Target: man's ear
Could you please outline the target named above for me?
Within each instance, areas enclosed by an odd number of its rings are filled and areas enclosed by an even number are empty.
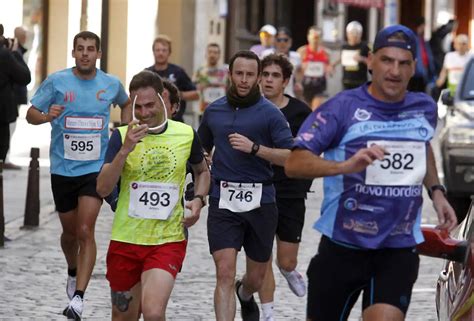
[[[169,90],[165,90],[161,93],[161,97],[162,95],[163,100],[168,99],[169,101],[170,93],[167,91]]]
[[[369,52],[367,59],[367,68],[370,72],[372,70],[373,58],[374,60],[373,53],[371,52]]]

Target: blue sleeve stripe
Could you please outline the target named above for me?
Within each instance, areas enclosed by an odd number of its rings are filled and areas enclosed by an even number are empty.
[[[405,139],[423,141],[428,141],[434,136],[434,129],[425,118],[416,118],[412,119],[399,121],[390,121],[386,122],[380,121],[371,121],[359,122],[349,127],[346,134],[341,140],[340,145],[344,145],[349,142],[368,135],[376,136],[386,138]]]
[[[422,203],[418,210],[416,221],[414,225],[413,226],[413,235],[415,239],[415,242],[418,244],[422,243],[424,240],[424,238],[421,229],[421,221],[422,207],[423,209]]]
[[[332,238],[339,202],[341,195],[344,190],[343,179],[343,175],[333,176],[325,177],[323,185],[324,193],[324,197],[321,212],[321,216],[313,226],[317,230],[328,237]],[[325,159],[340,162],[345,160],[345,152],[343,146],[342,147],[325,152],[324,157]]]

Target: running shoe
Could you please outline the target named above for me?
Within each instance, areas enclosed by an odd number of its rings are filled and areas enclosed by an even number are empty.
[[[66,288],[66,292],[69,299],[70,301],[73,297],[76,289],[76,277],[73,277],[68,275]]]
[[[290,272],[284,271],[283,269],[279,268],[283,276],[284,276],[288,283],[289,287],[294,294],[299,297],[303,297],[306,293],[306,284],[301,274],[295,270]]]
[[[237,280],[235,285],[235,289],[237,296],[241,306],[241,316],[243,321],[259,321],[259,308],[253,296],[253,294],[250,300],[246,301],[242,300],[239,295],[239,289],[242,285],[242,284],[241,280]]]
[[[82,316],[83,306],[83,300],[79,295],[75,295],[72,299],[69,304],[63,312],[63,315],[67,317],[69,321],[70,320],[80,321],[82,319],[81,314]]]

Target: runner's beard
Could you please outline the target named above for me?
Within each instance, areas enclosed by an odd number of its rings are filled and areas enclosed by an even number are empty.
[[[90,68],[84,68],[77,66],[76,65],[76,69],[79,74],[84,75],[91,75],[93,72],[94,74],[95,68],[96,70],[95,66],[94,66]]]

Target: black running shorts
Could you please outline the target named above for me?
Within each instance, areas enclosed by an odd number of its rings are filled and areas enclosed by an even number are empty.
[[[325,96],[326,86],[327,86],[326,79],[325,77],[317,77],[319,78],[311,77],[306,77],[306,75],[303,79],[303,96],[306,102],[311,102],[314,97],[319,96]]]
[[[398,307],[405,315],[410,302],[412,289],[418,274],[419,258],[414,248],[410,248],[366,250],[353,248],[338,244],[323,235],[321,239],[317,255],[311,261],[307,271],[308,280],[307,315],[308,320],[347,320],[351,310],[358,298],[359,294],[363,291],[363,309],[378,303],[383,303]]]
[[[301,242],[302,231],[304,224],[306,207],[305,206],[305,198],[282,198],[276,197],[276,203],[278,210],[278,224],[276,234],[281,241],[292,243],[297,243]]]
[[[96,188],[96,180],[99,173],[91,173],[86,175],[71,177],[51,174],[51,185],[55,204],[57,212],[64,213],[70,211],[76,208],[78,204],[78,197],[86,195],[102,199],[97,193]]]
[[[219,200],[215,198],[210,197],[207,223],[208,239],[211,254],[218,250],[229,248],[234,248],[239,252],[243,245],[246,254],[249,258],[257,262],[266,262],[270,259],[272,252],[274,238],[278,220],[278,213],[275,203],[265,204],[261,204],[261,207],[248,212],[237,213],[224,209],[219,209]]]

